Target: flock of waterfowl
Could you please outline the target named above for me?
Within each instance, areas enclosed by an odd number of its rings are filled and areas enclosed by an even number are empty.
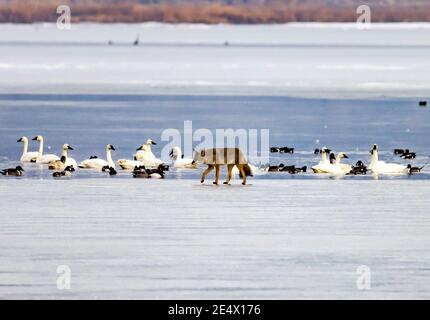
[[[54,154],[44,154],[44,140],[43,136],[37,136],[31,140],[39,142],[39,149],[36,153],[28,151],[29,147],[29,138],[23,137],[16,141],[23,144],[23,152],[20,159],[21,163],[33,163],[41,165],[47,165],[48,169],[54,170],[53,177],[57,178],[66,177],[70,177],[78,169],[90,169],[102,172],[108,172],[111,176],[117,174],[116,165],[112,157],[112,151],[116,151],[113,145],[109,144],[106,147],[106,159],[102,159],[97,156],[91,156],[78,164],[76,160],[69,156],[69,151],[75,150],[68,144],[63,144],[61,157]],[[136,152],[131,160],[123,159],[117,161],[122,170],[132,170],[135,178],[164,178],[164,172],[169,170],[169,166],[165,164],[162,160],[156,158],[151,149],[151,146],[157,144],[149,138],[146,143],[137,148]],[[179,147],[174,147],[170,155],[174,162],[174,168],[186,168],[193,169],[197,168],[197,164],[191,159],[187,159],[183,156]],[[24,170],[20,165],[15,168],[7,169],[0,171],[0,173],[6,176],[23,176]]]
[[[342,159],[348,159],[348,156],[343,152],[338,153],[337,156],[329,149],[325,147],[321,149],[315,149],[314,154],[321,154],[322,159],[318,164],[312,167],[312,171],[317,174],[348,175],[364,175],[370,172],[373,174],[392,175],[420,173],[424,167],[414,167],[410,164],[406,165],[393,163],[388,163],[379,160],[378,147],[375,143],[370,150],[371,157],[369,166],[366,166],[363,161],[359,160],[355,166],[348,164],[342,163]],[[395,149],[393,154],[398,155],[404,159],[416,159],[416,153],[406,149]],[[268,171],[289,171],[289,168],[282,164],[277,168],[280,170],[276,170],[276,166],[270,166]],[[279,150],[292,150],[292,154],[295,149],[286,147],[282,148],[271,147],[271,152],[283,152]],[[304,167],[299,171],[306,172],[306,167]]]
[[[92,156],[78,164],[76,160],[69,156],[69,152],[75,150],[68,144],[64,144],[60,156],[44,153],[44,139],[41,135],[31,139],[39,143],[39,148],[37,152],[29,152],[29,138],[23,137],[17,141],[23,144],[23,151],[20,161],[24,163],[34,163],[47,166],[53,173],[53,178],[71,177],[74,172],[79,169],[89,169],[108,173],[112,176],[117,174],[117,168],[111,153],[116,150],[110,143],[106,147],[106,158],[102,159],[96,156]],[[411,174],[420,173],[423,167],[414,167],[410,164],[406,165],[394,163],[388,163],[379,160],[378,147],[375,143],[370,150],[370,163],[367,167],[361,159],[354,166],[341,161],[349,158],[343,151],[336,155],[328,148],[316,149],[313,154],[321,154],[321,160],[315,165],[311,167],[313,173],[318,174],[343,175],[364,175],[368,173],[388,175]],[[151,147],[157,144],[149,138],[146,143],[138,147],[132,159],[121,159],[116,162],[122,170],[132,171],[132,176],[136,178],[164,178],[170,166],[166,164],[153,153]],[[281,165],[266,165],[258,167],[249,165],[253,174],[258,172],[285,172],[290,174],[307,173],[307,166]],[[173,161],[172,167],[179,169],[196,169],[199,163],[193,159],[184,157],[179,147],[174,147],[169,155]],[[7,176],[20,176],[24,175],[24,170],[20,165],[15,168],[0,170],[1,174]],[[394,154],[406,159],[415,159],[416,154],[407,149],[395,149]],[[290,154],[294,153],[294,148],[284,147],[273,147],[269,149],[273,153],[285,153]],[[239,174],[237,168],[232,174]]]

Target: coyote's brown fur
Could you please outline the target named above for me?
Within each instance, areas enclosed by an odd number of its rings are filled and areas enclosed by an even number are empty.
[[[204,172],[201,178],[201,183],[204,183],[206,176],[214,169],[216,169],[216,176],[214,184],[218,185],[220,176],[220,167],[226,165],[228,170],[227,180],[223,184],[230,184],[232,177],[232,171],[235,165],[239,170],[240,174],[242,178],[242,184],[246,185],[247,176],[252,176],[252,172],[250,167],[245,157],[242,152],[239,148],[212,148],[210,149],[200,150],[195,153],[194,161],[206,164],[208,167]]]

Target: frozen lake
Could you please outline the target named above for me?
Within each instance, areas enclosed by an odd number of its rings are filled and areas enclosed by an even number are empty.
[[[232,186],[226,187],[201,186],[197,181],[185,180],[150,181],[149,180],[113,180],[108,183],[104,180],[45,181],[12,180],[0,183],[1,198],[13,200],[0,202],[0,242],[1,252],[0,277],[0,298],[80,298],[97,299],[110,298],[211,299],[336,298],[429,298],[430,257],[428,248],[430,229],[428,214],[430,185],[428,181],[300,181],[264,180],[247,187]],[[56,286],[58,265],[67,265],[71,271],[71,290],[59,291]],[[363,265],[370,267],[371,290],[357,290],[357,268]]]
[[[281,173],[261,174],[249,180],[251,185],[243,188],[236,179],[233,186],[212,186],[212,175],[203,187],[198,181],[203,168],[193,171],[170,170],[164,181],[133,179],[128,171],[112,178],[105,174],[80,170],[70,179],[56,182],[47,168],[25,164],[25,176],[20,179],[0,177],[0,298],[84,298],[91,299],[114,298],[242,299],[277,298],[430,298],[429,217],[430,167],[425,166],[422,175],[343,177],[318,176],[311,173],[291,175]],[[338,24],[326,25],[315,24],[270,26],[136,25],[74,25],[71,32],[61,32],[50,24],[35,25],[0,25],[0,168],[17,166],[22,150],[17,140],[22,136],[44,135],[46,152],[59,154],[62,145],[67,142],[76,149],[70,154],[79,162],[95,154],[103,157],[106,143],[115,145],[114,159],[131,158],[136,148],[150,138],[158,142],[153,151],[158,157],[166,141],[160,141],[163,130],[173,128],[183,133],[184,121],[192,121],[193,129],[270,129],[270,146],[294,146],[296,153],[289,155],[271,154],[270,163],[311,167],[320,160],[313,150],[324,146],[347,153],[352,164],[359,160],[369,163],[369,149],[373,143],[379,144],[381,160],[423,167],[429,163],[429,108],[418,106],[418,101],[429,97],[430,77],[428,24],[376,25],[370,30],[359,30],[353,25]],[[57,289],[57,266],[66,265],[71,269],[72,289],[64,291]],[[371,290],[359,290],[356,284],[359,266],[369,267],[371,277]],[[417,153],[416,160],[404,160],[393,154],[393,148],[408,148]],[[139,32],[142,44],[136,48],[130,45]],[[29,149],[34,152],[38,146],[32,142]]]
[[[134,25],[110,24],[101,25],[93,24],[72,25],[72,30],[58,30],[54,24],[16,25],[0,24],[0,93],[100,93],[227,94],[280,95],[314,97],[428,97],[430,89],[430,43],[429,36],[430,24],[373,24],[370,30],[359,30],[355,24],[302,24],[235,26],[219,25],[171,25],[152,23]],[[131,46],[139,33],[140,46]]]

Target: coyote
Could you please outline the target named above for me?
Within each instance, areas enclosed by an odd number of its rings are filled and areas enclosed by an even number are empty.
[[[206,177],[215,167],[216,171],[216,176],[214,184],[218,185],[220,176],[220,167],[226,165],[228,169],[228,174],[227,179],[223,184],[230,184],[232,177],[232,171],[235,165],[239,171],[242,178],[242,184],[246,185],[247,176],[253,176],[251,169],[245,157],[242,152],[239,148],[213,148],[209,149],[201,150],[195,152],[194,161],[198,163],[203,163],[209,166],[204,172],[201,178],[201,183],[204,183]]]

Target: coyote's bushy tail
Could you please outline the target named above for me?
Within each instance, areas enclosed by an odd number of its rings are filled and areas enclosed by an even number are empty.
[[[243,168],[245,172],[245,175],[248,176],[253,177],[253,173],[251,168],[248,164],[245,164],[244,166],[243,164]],[[241,173],[239,173],[240,177],[243,178]]]
[[[244,164],[244,169],[246,176],[250,176],[253,177],[253,173],[251,168],[247,163],[245,166]]]

